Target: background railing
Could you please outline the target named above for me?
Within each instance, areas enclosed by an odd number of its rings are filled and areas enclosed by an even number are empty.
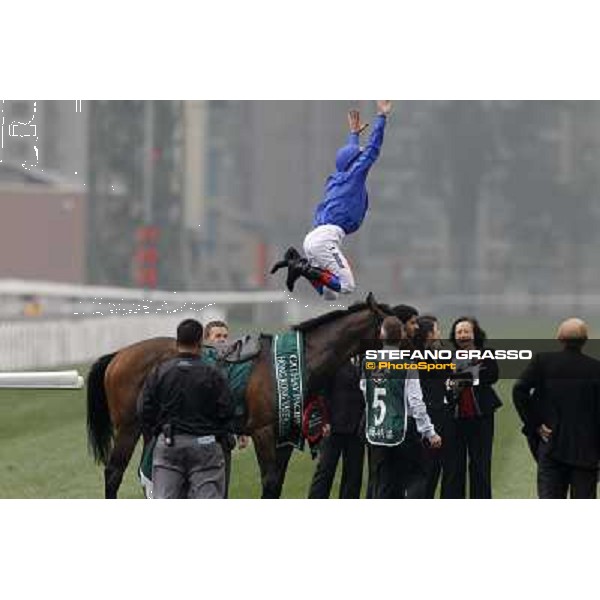
[[[291,316],[287,308],[287,294],[283,292],[175,292],[152,290],[69,285],[35,281],[0,280],[0,371],[43,368],[81,364],[140,340],[160,336],[174,336],[178,322],[186,318],[195,318],[204,324],[211,320],[222,319],[251,328],[263,328],[268,331],[289,320]]]
[[[177,324],[184,318],[195,315],[192,312],[168,316],[158,316],[104,317],[89,319],[66,319],[45,321],[17,322],[8,322],[0,323],[0,371],[6,371],[80,364],[96,359],[102,355],[146,338],[162,336],[173,337]]]

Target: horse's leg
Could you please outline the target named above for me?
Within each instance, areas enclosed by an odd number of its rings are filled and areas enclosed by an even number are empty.
[[[262,492],[262,498],[280,498],[287,465],[293,449],[292,446],[285,446],[280,448],[276,448],[275,437],[275,431],[273,426],[267,426],[253,432],[252,437],[261,474]]]
[[[121,484],[124,473],[130,461],[136,445],[141,435],[141,427],[139,422],[124,424],[118,429],[112,452],[105,468],[105,499],[116,499],[118,490]]]
[[[289,461],[293,452],[294,447],[291,445],[285,445],[276,449],[276,468],[275,487],[278,491],[278,495],[275,497],[280,498]]]

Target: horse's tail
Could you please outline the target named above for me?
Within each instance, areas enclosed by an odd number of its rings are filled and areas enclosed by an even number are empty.
[[[88,446],[94,457],[95,461],[103,464],[107,463],[113,440],[113,427],[109,412],[104,380],[104,375],[109,364],[117,352],[100,357],[92,366],[87,379],[87,420]]]

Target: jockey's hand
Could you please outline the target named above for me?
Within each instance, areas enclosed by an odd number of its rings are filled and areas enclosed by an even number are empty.
[[[239,435],[237,440],[239,449],[243,449],[247,448],[249,444],[250,438],[249,436],[241,435]]]
[[[392,107],[392,102],[389,100],[379,100],[377,101],[378,113],[386,116],[390,114]]]
[[[362,124],[361,126],[360,119],[360,114],[358,110],[350,110],[348,113],[348,120],[350,132],[354,134],[360,134],[368,127],[368,123]]]
[[[435,435],[429,438],[428,439],[428,443],[430,447],[434,449],[438,449],[441,448],[442,444],[442,439],[439,435],[435,434]]]
[[[324,425],[322,429],[322,436],[325,437],[329,437],[331,434],[331,427],[329,423],[328,423]]]

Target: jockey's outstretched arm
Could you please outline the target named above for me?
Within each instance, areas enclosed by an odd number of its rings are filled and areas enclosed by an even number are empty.
[[[353,132],[351,131],[348,136],[347,143],[347,145],[359,146],[360,144],[360,134],[357,132]]]
[[[379,114],[376,119],[374,127],[367,144],[357,159],[348,170],[349,173],[359,173],[363,172],[366,175],[379,156],[383,144],[384,134],[387,118],[385,114]]]

